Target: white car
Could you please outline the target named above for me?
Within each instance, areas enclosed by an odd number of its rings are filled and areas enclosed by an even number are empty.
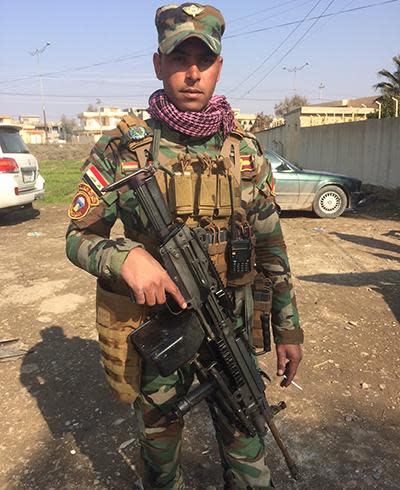
[[[34,200],[44,198],[44,190],[45,182],[39,171],[37,159],[32,155],[19,134],[21,127],[9,124],[0,124],[0,212],[6,212],[22,206],[31,205]]]

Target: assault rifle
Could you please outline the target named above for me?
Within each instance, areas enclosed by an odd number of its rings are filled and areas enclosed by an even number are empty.
[[[168,376],[187,362],[192,362],[200,384],[176,403],[170,418],[182,417],[198,403],[205,399],[216,406],[237,428],[248,435],[262,438],[266,436],[268,426],[285,459],[292,476],[297,479],[298,471],[273,421],[273,416],[285,406],[284,401],[275,406],[269,405],[265,395],[265,387],[261,373],[252,357],[251,347],[242,329],[235,329],[232,303],[207,252],[207,232],[201,228],[192,229],[182,223],[175,223],[158,184],[155,167],[149,166],[106,187],[102,191],[112,191],[126,187],[132,189],[158,240],[160,258],[166,270],[180,290],[187,304],[187,309],[181,311],[171,300],[149,320],[131,334],[131,340],[142,357],[156,365],[161,375]]]

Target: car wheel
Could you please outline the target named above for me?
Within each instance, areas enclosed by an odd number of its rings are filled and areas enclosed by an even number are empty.
[[[319,190],[314,199],[313,204],[313,209],[317,216],[324,218],[335,218],[339,216],[343,213],[347,206],[347,202],[348,200],[345,192],[339,187],[333,185],[331,186],[326,186]]]

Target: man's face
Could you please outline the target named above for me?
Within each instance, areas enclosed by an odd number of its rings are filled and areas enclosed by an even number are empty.
[[[214,92],[216,84],[219,79],[222,66],[222,58],[214,54],[199,38],[189,38],[174,49],[174,51],[168,55],[155,53],[153,58],[154,66],[157,78],[163,81],[164,90],[172,103],[181,111],[200,111],[207,105]]]

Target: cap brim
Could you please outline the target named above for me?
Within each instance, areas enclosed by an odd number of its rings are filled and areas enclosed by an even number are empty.
[[[216,40],[216,39],[199,32],[199,33],[189,31],[185,34],[180,32],[175,36],[170,36],[162,43],[158,46],[162,54],[169,54],[178,46],[183,42],[190,38],[197,38],[204,42],[211,51],[217,55],[221,54],[221,43]]]

